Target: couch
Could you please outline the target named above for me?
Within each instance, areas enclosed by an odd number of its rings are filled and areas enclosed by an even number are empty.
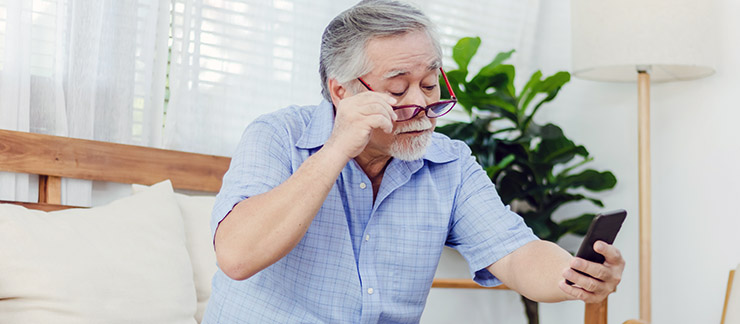
[[[231,159],[224,157],[4,130],[0,130],[0,171],[38,175],[39,191],[38,202],[0,201],[0,323],[199,323],[210,293],[210,281],[216,267],[209,225],[210,209]],[[132,184],[132,194],[101,206],[82,208],[61,205],[61,178],[82,179]],[[584,323],[605,324],[607,305],[606,301],[599,304],[586,304]],[[482,289],[470,279],[437,279],[432,288]]]

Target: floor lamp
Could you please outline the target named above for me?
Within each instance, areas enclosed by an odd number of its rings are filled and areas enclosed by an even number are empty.
[[[651,224],[650,127],[650,82],[664,82],[702,78],[714,73],[710,47],[713,33],[710,24],[711,1],[679,0],[571,0],[571,14],[573,73],[576,77],[599,81],[638,82],[638,94],[639,239],[640,320],[651,322]]]

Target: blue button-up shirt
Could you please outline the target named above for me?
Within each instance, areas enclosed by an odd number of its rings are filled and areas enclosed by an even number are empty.
[[[434,132],[431,143],[422,159],[411,161],[391,160],[386,169],[375,202],[370,180],[354,160],[347,163],[301,241],[291,252],[277,262],[244,281],[232,280],[219,270],[214,277],[212,293],[203,323],[415,323],[420,319],[444,245],[456,248],[467,261],[474,280],[485,287],[501,284],[486,268],[499,259],[536,238],[520,217],[503,205],[492,183],[464,143]],[[333,105],[324,100],[319,106],[291,107],[260,117],[247,127],[227,172],[212,215],[212,232],[237,203],[249,197],[269,191],[286,180],[310,156],[318,151],[329,137],[333,127]]]

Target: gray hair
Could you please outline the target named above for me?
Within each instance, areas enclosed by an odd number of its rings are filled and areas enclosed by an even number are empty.
[[[368,41],[374,38],[381,37],[400,35],[413,31],[425,31],[430,38],[440,60],[442,56],[440,44],[433,25],[426,15],[420,10],[406,3],[390,0],[363,0],[356,5],[341,13],[331,21],[324,31],[322,38],[320,55],[319,70],[322,86],[322,95],[326,100],[332,102],[328,86],[328,79],[336,79],[340,84],[344,84],[370,72],[372,68],[365,51]]]

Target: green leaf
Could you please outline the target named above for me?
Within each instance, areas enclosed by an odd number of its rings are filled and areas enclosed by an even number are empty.
[[[515,141],[511,141],[503,139],[499,139],[496,146],[497,152],[497,156],[499,156],[503,159],[506,155],[513,154],[516,158],[519,163],[529,163],[529,154],[526,149],[522,144]]]
[[[534,156],[534,161],[541,163],[556,164],[568,162],[577,155],[585,157],[588,156],[588,151],[582,146],[577,146],[563,134],[561,129],[557,126],[552,124],[548,124],[542,127],[541,132],[542,140],[537,147]]]
[[[522,193],[529,187],[531,187],[529,178],[524,173],[509,169],[500,180],[499,178],[497,189],[504,204],[509,204],[514,199],[518,197],[522,197]]]
[[[551,230],[544,223],[540,222],[529,222],[531,223],[527,223],[532,229],[535,234],[536,235],[541,238],[546,238],[550,236],[551,234]]]
[[[541,71],[536,71],[530,78],[530,79],[527,83],[523,88],[519,96],[520,100],[520,104],[519,108],[522,112],[526,111],[526,108],[529,104],[532,99],[537,95],[541,77],[542,75]]]
[[[577,217],[568,219],[561,221],[558,225],[562,228],[563,234],[570,233],[582,236],[586,234],[590,225],[590,224],[595,216],[595,214],[591,213],[586,213]]]
[[[583,160],[571,166],[560,171],[557,176],[560,179],[564,177],[569,175],[571,171],[582,166],[587,163],[593,161],[593,157],[585,157]]]
[[[497,65],[486,70],[482,70],[467,84],[468,90],[475,92],[482,97],[492,95],[486,92],[490,88],[496,89],[495,95],[502,96],[507,99],[511,100],[512,103],[516,102],[514,87],[515,69],[512,65]]]
[[[562,130],[559,126],[549,123],[544,126],[541,129],[540,133],[543,139],[558,139],[564,137],[564,134]]]
[[[539,87],[539,91],[545,93],[552,94],[559,90],[564,84],[570,81],[570,72],[560,71],[541,82],[541,86]]]
[[[598,199],[588,197],[585,199],[591,202],[597,206],[602,207],[604,207],[604,205],[602,201]]]
[[[499,113],[504,114],[504,117],[513,121],[516,121],[516,107],[510,102],[498,97],[492,97],[491,96],[477,100],[475,105],[478,109],[490,111]]]
[[[515,157],[513,154],[509,154],[497,164],[487,167],[485,170],[489,178],[493,178],[496,173],[510,165],[515,159]]]
[[[545,93],[548,95],[539,102],[527,117],[524,122],[524,129],[526,129],[533,119],[535,115],[543,104],[554,99],[564,84],[570,81],[570,73],[561,71],[532,86],[534,88],[529,95],[530,97],[522,108],[523,109],[527,107],[530,100],[532,100],[537,93]]]
[[[615,176],[609,171],[599,172],[595,170],[589,169],[580,173],[561,178],[560,183],[560,188],[576,188],[583,187],[592,191],[601,191],[613,188],[616,184],[617,181]]]
[[[502,52],[498,53],[494,59],[493,58],[492,62],[485,66],[480,70],[479,74],[489,74],[492,72],[488,72],[495,69],[495,67],[499,65],[504,61],[510,58],[511,56],[515,51],[514,49],[513,49],[508,52]]]
[[[466,37],[459,40],[453,48],[453,52],[452,56],[454,61],[457,63],[459,70],[465,71],[467,75],[468,64],[477,51],[480,45],[481,41],[480,37]]]
[[[467,81],[465,81],[466,71],[460,70],[450,70],[452,71],[447,71],[446,74],[451,85],[458,85],[463,84]],[[444,79],[440,73],[440,79],[441,83],[439,84],[444,84]],[[446,91],[445,87],[441,87]]]
[[[553,192],[548,195],[546,203],[541,206],[540,212],[545,212],[551,214],[555,212],[558,208],[567,203],[585,200],[590,201],[598,206],[602,206],[601,202],[595,199],[587,197],[581,194],[574,194],[562,192]]]
[[[470,138],[473,134],[471,127],[467,123],[459,122],[454,123],[450,123],[443,126],[436,127],[435,131],[446,135],[451,138],[459,139],[462,140]]]

